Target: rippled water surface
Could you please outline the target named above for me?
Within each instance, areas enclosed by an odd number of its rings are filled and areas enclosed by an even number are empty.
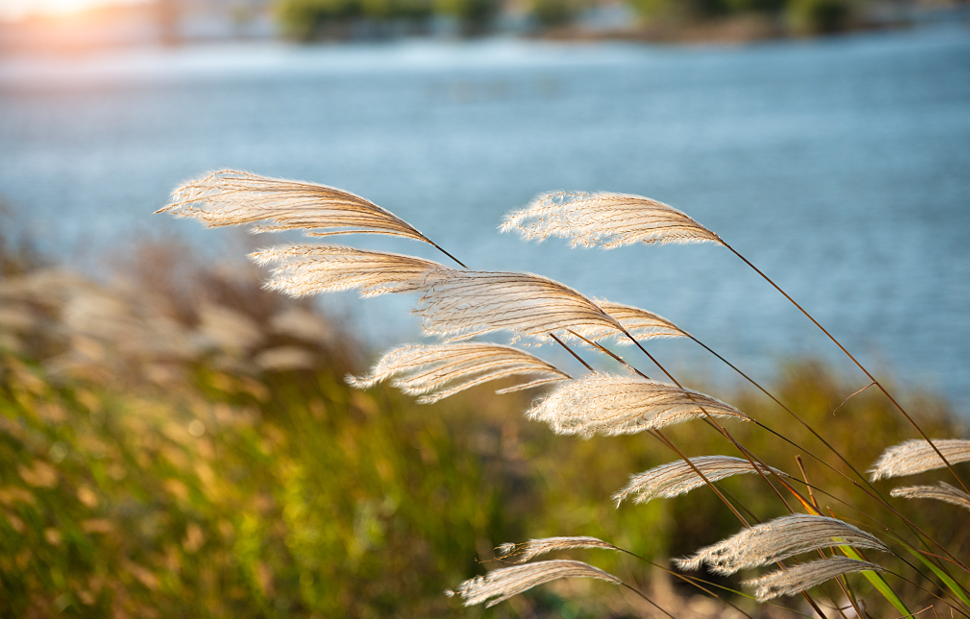
[[[503,213],[546,190],[606,190],[644,194],[681,208],[715,231],[788,290],[863,359],[907,382],[945,391],[964,412],[970,407],[970,31],[955,26],[812,42],[784,42],[737,48],[556,45],[503,41],[456,44],[420,42],[306,49],[272,46],[131,52],[63,61],[0,58],[0,194],[19,210],[19,219],[52,253],[94,268],[103,250],[154,230],[175,231],[211,253],[230,234],[151,214],[178,182],[213,169],[229,167],[335,185],[361,194],[401,215],[474,268],[524,270],[546,274],[594,296],[635,304],[666,316],[759,377],[770,377],[778,360],[805,353],[838,359],[833,346],[762,280],[724,249],[711,246],[631,247],[610,252],[568,249],[561,241],[531,246],[495,231]],[[357,323],[372,337],[391,343],[418,335],[404,300],[379,299],[364,305],[340,297],[324,301],[355,312]],[[722,376],[711,359],[681,341],[656,344],[657,355],[685,371]],[[424,247],[372,238],[352,242],[433,257]]]

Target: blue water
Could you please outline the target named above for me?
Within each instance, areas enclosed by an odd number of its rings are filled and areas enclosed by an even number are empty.
[[[905,383],[940,390],[970,414],[970,28],[946,26],[933,29],[731,48],[544,44],[501,40],[461,44],[425,42],[307,48],[274,45],[141,51],[68,60],[0,59],[0,195],[19,210],[19,222],[57,256],[96,269],[104,250],[157,231],[177,233],[210,252],[228,251],[229,231],[204,231],[195,223],[150,215],[178,182],[226,166],[335,185],[362,194],[399,214],[474,268],[540,272],[596,296],[637,305],[666,316],[759,378],[772,378],[779,360],[806,353],[839,360],[834,347],[774,291],[728,252],[713,246],[631,247],[610,252],[567,249],[562,242],[531,245],[495,231],[503,213],[548,190],[609,190],[647,195],[681,208],[718,233],[789,291],[865,361]],[[368,337],[392,344],[419,336],[406,299],[378,299],[359,304],[346,295],[323,300],[333,311],[350,312]],[[711,357],[682,341],[657,343],[654,351],[686,376],[725,377]],[[417,244],[360,237],[354,243],[439,258]],[[845,371],[861,387],[867,383],[856,371]]]

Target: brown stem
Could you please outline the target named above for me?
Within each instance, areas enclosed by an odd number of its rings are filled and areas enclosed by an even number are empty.
[[[722,240],[722,244],[769,283],[800,311],[835,344],[886,396],[918,432],[930,445],[965,491],[970,493],[970,489],[956,472],[948,461],[915,421],[879,381],[827,330],[809,313],[764,273],[732,247]]]

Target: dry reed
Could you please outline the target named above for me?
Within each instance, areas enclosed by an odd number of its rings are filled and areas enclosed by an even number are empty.
[[[645,504],[656,498],[671,498],[685,494],[709,482],[713,482],[737,475],[757,473],[756,466],[746,459],[725,456],[703,456],[689,459],[689,462],[677,461],[662,465],[640,474],[631,476],[631,482],[612,497],[617,505],[632,495],[635,504]],[[781,476],[787,476],[787,474],[770,466],[772,473]],[[762,472],[767,472],[770,468],[758,465]],[[698,471],[706,478],[706,482],[698,475]]]
[[[755,589],[755,595],[759,602],[765,602],[778,597],[795,595],[837,577],[845,574],[863,571],[886,571],[883,567],[872,563],[839,556],[802,564],[774,572],[762,577],[746,581],[744,584]]]
[[[533,405],[526,413],[528,418],[548,423],[557,434],[578,435],[588,438],[596,434],[611,436],[636,433],[660,428],[707,415],[747,420],[746,416],[735,408],[708,395],[630,374],[624,375],[593,373],[578,379],[565,382]]]
[[[934,499],[946,502],[962,507],[966,509],[970,509],[970,495],[944,482],[940,482],[935,486],[922,486],[900,487],[894,488],[891,492],[891,496],[895,497],[904,498]]]
[[[937,453],[927,441],[919,440],[910,440],[887,449],[873,465],[869,472],[871,481],[887,478],[911,475],[935,469],[943,468],[945,464]],[[950,439],[934,439],[933,444],[950,463],[956,463],[970,461],[970,440]]]
[[[606,572],[582,562],[570,560],[552,560],[496,569],[483,576],[479,576],[465,581],[454,591],[445,591],[449,596],[458,595],[463,598],[463,605],[468,606],[484,603],[486,607],[490,607],[541,584],[564,578],[589,578],[602,580],[619,585],[623,584],[621,580]]]
[[[364,389],[395,376],[405,375],[392,380],[392,384],[410,395],[419,395],[419,402],[429,404],[482,383],[516,375],[530,375],[535,377],[529,382],[500,389],[496,393],[507,393],[536,387],[558,381],[569,379],[569,375],[535,356],[509,346],[475,342],[425,346],[413,345],[391,350],[380,359],[366,376],[358,377],[348,376],[347,381],[355,387]]]
[[[729,575],[741,570],[768,564],[810,551],[844,545],[886,551],[890,551],[882,542],[873,536],[849,524],[833,518],[813,515],[792,515],[779,518],[763,524],[751,527],[721,542],[701,549],[689,558],[673,560],[678,567],[685,570],[697,570],[705,563],[713,573]]]

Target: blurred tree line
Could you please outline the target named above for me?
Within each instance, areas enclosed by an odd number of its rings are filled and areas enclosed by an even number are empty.
[[[276,13],[286,37],[301,41],[401,34],[425,34],[430,32],[435,19],[453,22],[462,36],[486,34],[495,30],[498,17],[504,13],[525,13],[526,27],[536,32],[573,25],[585,12],[593,10],[602,3],[597,0],[525,0],[524,5],[503,0],[276,0]],[[779,30],[799,34],[827,34],[848,28],[854,14],[866,0],[624,0],[641,22],[673,27],[747,15],[761,16],[779,24]]]

